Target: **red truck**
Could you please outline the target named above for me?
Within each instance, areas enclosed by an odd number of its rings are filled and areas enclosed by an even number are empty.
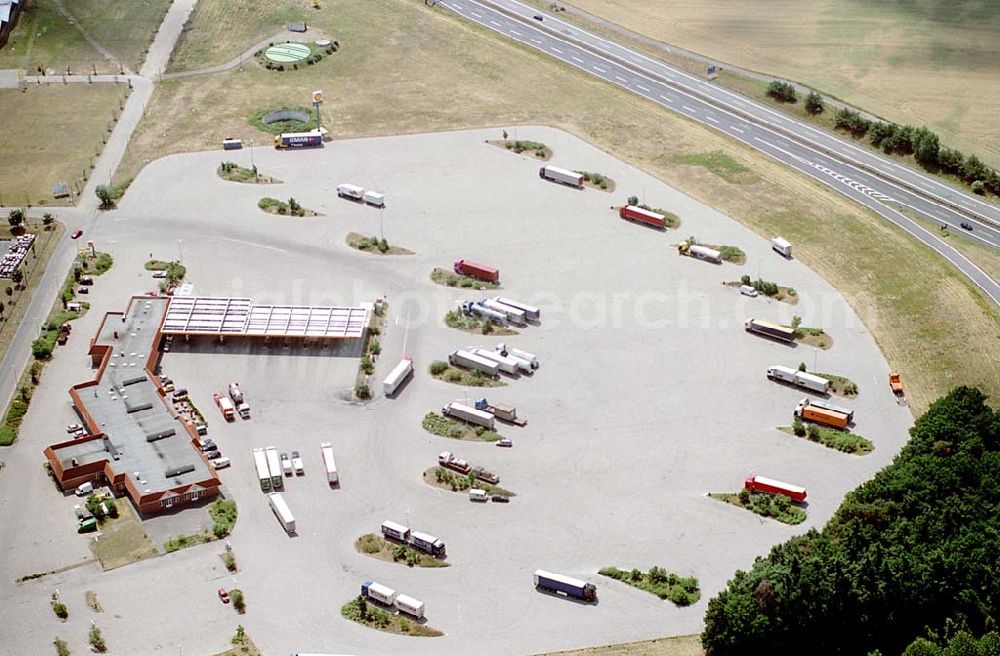
[[[495,283],[499,282],[500,273],[498,269],[466,260],[460,259],[454,263],[454,272],[488,282]]]
[[[665,216],[661,214],[632,205],[625,205],[619,208],[619,214],[620,218],[662,229],[666,229]]]
[[[759,476],[752,476],[745,479],[744,488],[751,492],[761,492],[771,494],[780,494],[788,497],[794,501],[799,502],[803,502],[806,498],[807,494],[805,488],[780,481]]]

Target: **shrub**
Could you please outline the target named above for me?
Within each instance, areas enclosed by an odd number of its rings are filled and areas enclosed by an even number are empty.
[[[446,362],[438,360],[431,363],[429,370],[432,375],[437,376],[442,374],[448,368],[448,364]]]
[[[797,102],[798,97],[794,86],[789,83],[775,80],[768,85],[767,91],[767,95],[781,102],[789,103],[793,103]]]
[[[689,606],[692,602],[692,597],[690,593],[682,587],[676,586],[669,591],[669,600],[678,606]]]
[[[57,656],[70,656],[71,652],[67,642],[57,637],[54,639],[53,644],[55,648]]]
[[[634,206],[636,206],[639,204],[639,200],[637,196],[633,195],[627,198],[626,204]]]
[[[825,109],[825,104],[821,95],[815,91],[811,91],[808,95],[805,104],[806,111],[814,115],[820,115]]]
[[[32,343],[32,355],[37,360],[48,360],[52,355],[54,344],[44,337],[36,339]]]
[[[809,424],[806,428],[806,434],[808,438],[813,441],[818,441],[820,436],[820,431],[818,427],[814,424]]]
[[[100,628],[95,625],[89,630],[89,642],[95,652],[104,653],[107,651],[107,647],[102,635]]]
[[[57,617],[64,620],[68,618],[68,610],[66,605],[60,602],[54,602],[52,606],[53,611]]]
[[[792,429],[794,434],[799,437],[803,437],[806,433],[806,429],[804,424],[802,420],[798,417],[794,417],[792,425]]]
[[[244,595],[240,589],[234,589],[229,592],[230,598],[236,611],[241,614],[245,614],[246,604]]]
[[[223,558],[227,571],[231,572],[235,572],[237,569],[237,564],[236,560],[231,551],[227,551]]]
[[[971,189],[975,194],[980,195],[985,195],[985,183],[981,180],[977,180],[971,183]]]
[[[371,398],[371,391],[369,386],[365,383],[359,383],[355,385],[354,392],[356,397],[360,399],[367,399]]]
[[[381,351],[381,347],[379,341],[372,339],[369,344],[369,350],[371,354],[375,355],[379,355]]]
[[[748,275],[744,274],[741,278],[741,284],[744,285],[750,285],[751,283],[751,277]]]
[[[412,567],[418,564],[420,560],[420,555],[415,551],[409,550],[406,555],[406,564],[411,567]]]
[[[407,557],[407,551],[406,547],[399,545],[393,547],[392,551],[392,555],[393,561],[401,560]]]
[[[371,375],[374,369],[374,365],[369,355],[366,354],[362,356],[360,364],[361,369],[367,375]]]

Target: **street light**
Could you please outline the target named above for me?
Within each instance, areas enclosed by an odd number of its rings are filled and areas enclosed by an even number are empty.
[[[178,238],[179,252],[179,263],[183,263],[183,250],[182,246],[183,242],[182,238]]]

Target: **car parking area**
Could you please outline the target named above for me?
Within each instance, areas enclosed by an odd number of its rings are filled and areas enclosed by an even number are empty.
[[[209,436],[232,465],[217,472],[226,495],[238,503],[239,519],[229,540],[240,565],[234,580],[220,564],[221,543],[203,545],[106,573],[87,565],[18,585],[10,583],[23,572],[62,567],[86,556],[86,542],[63,517],[76,499],[58,494],[40,466],[42,449],[74,421],[66,389],[91,373],[83,339],[70,340],[47,369],[0,482],[0,525],[19,525],[0,570],[0,596],[10,601],[0,623],[0,654],[43,652],[53,639],[46,599],[55,586],[66,596],[97,589],[107,613],[96,617],[114,653],[221,652],[239,622],[266,654],[317,651],[358,654],[536,653],[700,631],[707,600],[775,543],[825,523],[847,492],[893,459],[913,419],[886,385],[889,369],[870,334],[843,298],[802,263],[773,253],[769,239],[578,139],[555,129],[520,126],[517,138],[541,141],[554,150],[553,165],[601,173],[617,181],[616,193],[575,189],[540,180],[537,160],[485,144],[499,129],[329,142],[324,148],[290,152],[256,149],[255,165],[284,185],[231,184],[216,177],[220,151],[171,156],[148,164],[113,215],[87,235],[116,262],[90,294],[91,310],[73,332],[93,336],[99,315],[156,286],[142,262],[181,258],[196,296],[248,297],[263,305],[357,305],[385,298],[389,307],[368,404],[350,400],[361,351],[356,339],[334,343],[175,337],[161,368],[207,417]],[[874,441],[875,452],[863,457],[844,454],[778,431],[806,392],[767,381],[768,365],[799,366],[857,381],[862,394],[846,404],[855,410],[857,431]],[[429,273],[464,257],[500,269],[501,295],[541,307],[541,321],[502,338],[445,327],[442,317],[462,300],[481,300],[485,293],[434,284]],[[426,603],[427,623],[446,635],[428,640],[387,634],[344,620],[339,611],[369,579],[402,590]],[[493,349],[497,341],[538,355],[540,365],[534,375],[502,376],[502,387],[478,389],[435,380],[427,373],[430,363],[468,345]],[[420,426],[423,416],[454,400],[471,404],[479,396],[517,407],[527,426],[496,425],[513,448],[433,436]],[[358,554],[353,541],[391,519],[446,541],[449,568],[415,569]],[[754,473],[807,487],[809,520],[793,528],[706,497],[707,492],[734,492]],[[471,503],[466,495],[430,487],[421,476],[445,450],[500,475],[500,485],[516,493],[510,503]],[[701,583],[702,601],[684,610],[596,573],[612,564],[623,568],[661,566]],[[269,446],[302,456],[303,474],[283,475],[283,492],[297,523],[296,535],[285,534],[260,489],[251,449]],[[793,314],[833,336],[832,349],[780,344],[743,331],[748,316],[788,324]],[[531,577],[536,568],[566,574],[597,585],[598,603],[586,605],[535,591]],[[631,195],[681,216],[682,227],[661,233],[621,219],[613,209]],[[709,243],[737,245],[748,255],[746,265],[715,265],[678,255],[674,244],[693,234]],[[746,274],[796,288],[800,301],[795,307],[723,285]],[[224,421],[211,396],[237,380],[252,409],[250,418]],[[303,219],[266,214],[255,205],[262,196],[291,197],[322,215]],[[344,241],[352,230],[414,251],[414,255],[382,256],[354,251]],[[381,382],[405,354],[414,358],[414,376],[392,399],[381,395]],[[385,194],[384,210],[337,198],[336,186],[354,183]],[[248,614],[239,617],[217,597],[220,586],[244,590]],[[321,442],[332,442],[341,485],[328,485],[319,451]],[[89,616],[70,610],[72,627],[85,627]]]

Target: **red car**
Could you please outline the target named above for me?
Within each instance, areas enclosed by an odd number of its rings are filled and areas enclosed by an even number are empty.
[[[83,232],[83,230],[81,229],[77,229],[71,236],[72,239],[77,239],[82,236]]]
[[[231,601],[228,592],[224,588],[218,588],[218,595],[223,604],[227,604]]]

